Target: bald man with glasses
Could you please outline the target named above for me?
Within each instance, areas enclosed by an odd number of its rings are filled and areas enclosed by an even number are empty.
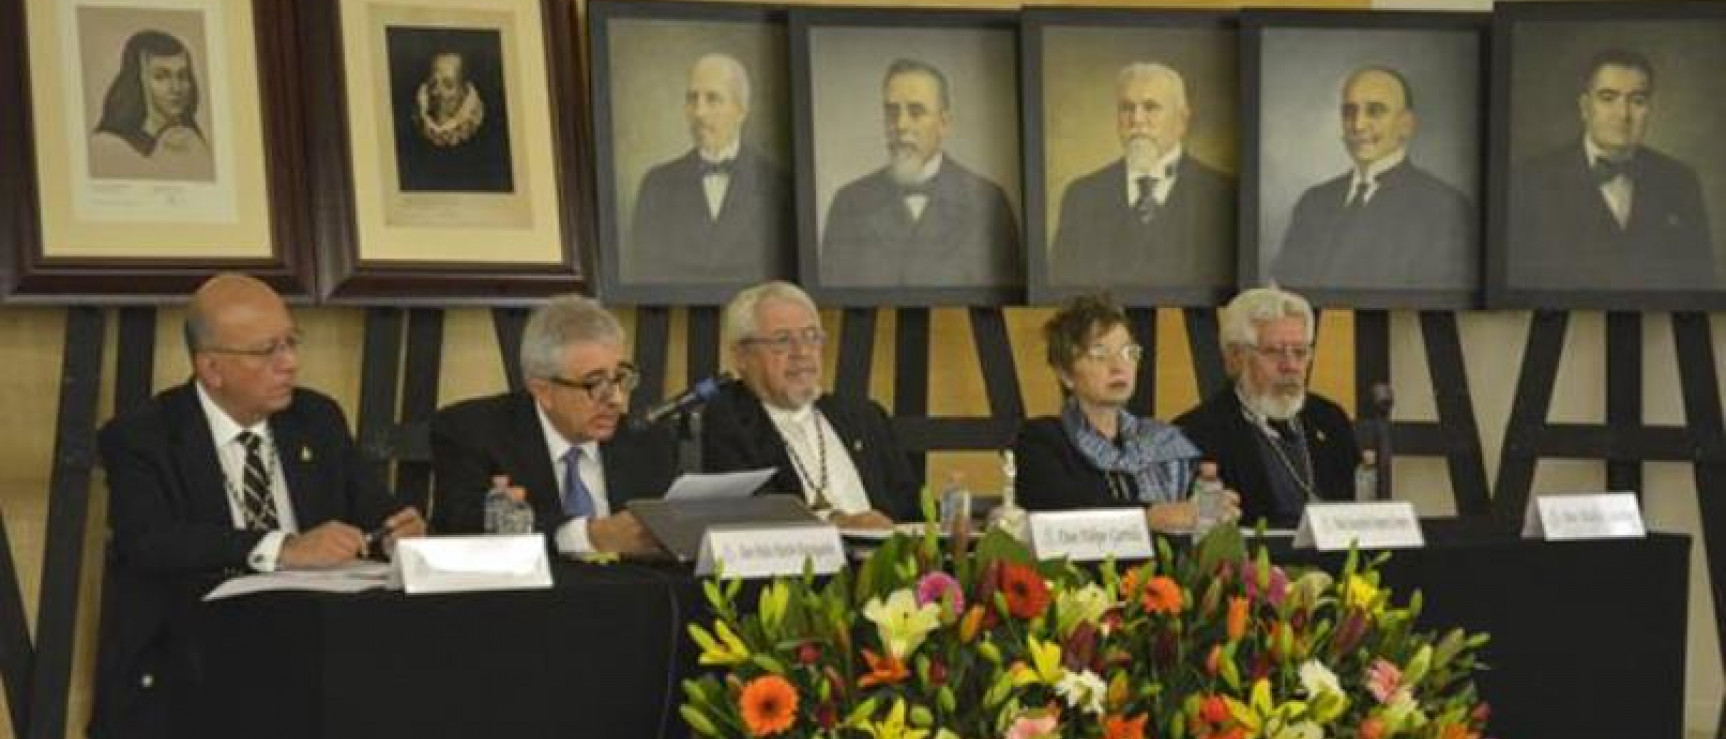
[[[671,428],[630,429],[623,421],[629,395],[639,384],[640,374],[625,358],[625,335],[617,319],[591,299],[567,294],[536,308],[524,330],[520,352],[523,390],[460,402],[439,411],[432,422],[432,446],[435,475],[433,529],[445,533],[476,533],[484,530],[484,498],[497,474],[524,488],[535,515],[535,528],[549,536],[558,551],[570,554],[610,553],[643,554],[658,550],[658,544],[625,506],[630,499],[662,496],[677,472],[675,438]]]
[[[779,472],[764,489],[768,492],[801,494],[808,505],[843,527],[886,528],[896,521],[918,521],[920,480],[897,440],[884,409],[866,398],[852,398],[823,392],[821,354],[826,339],[815,304],[803,290],[786,282],[769,282],[743,290],[725,307],[725,321],[732,363],[743,382],[726,387],[708,406],[704,416],[703,463],[712,472],[773,468]]]

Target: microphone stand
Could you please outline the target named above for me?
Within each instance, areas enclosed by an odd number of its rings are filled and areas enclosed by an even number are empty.
[[[1377,416],[1374,422],[1373,447],[1375,452],[1377,471],[1377,483],[1376,498],[1382,501],[1391,499],[1394,488],[1392,483],[1393,455],[1391,410],[1394,402],[1394,396],[1388,383],[1380,382],[1373,385],[1371,389],[1372,402]]]
[[[678,414],[677,431],[677,460],[679,472],[685,474],[703,472],[703,430],[702,411],[697,408]]]

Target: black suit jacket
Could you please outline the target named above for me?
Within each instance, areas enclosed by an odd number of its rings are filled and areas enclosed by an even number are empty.
[[[1232,284],[1234,280],[1235,190],[1233,178],[1188,156],[1182,156],[1169,195],[1154,221],[1142,224],[1126,198],[1126,166],[1122,159],[1070,183],[1062,198],[1060,220],[1050,256],[1051,280],[1060,284],[1182,286]]]
[[[535,514],[535,528],[550,534],[571,518],[562,508],[561,492],[532,396],[523,391],[467,400],[440,410],[432,420],[431,434],[435,480],[435,500],[432,524],[439,533],[476,533],[484,531],[484,498],[494,475],[508,475],[512,484],[524,487]],[[662,496],[677,474],[676,442],[669,426],[636,431],[623,423],[613,438],[599,445],[611,513],[623,512],[629,500]]]
[[[816,406],[835,430],[858,472],[872,508],[900,522],[922,520],[919,498],[922,483],[898,442],[885,411],[872,401],[826,394],[817,399]],[[804,487],[792,464],[784,442],[759,399],[743,383],[733,383],[708,403],[703,419],[703,465],[709,473],[771,468],[778,469],[763,491],[803,495]]]
[[[1406,160],[1379,175],[1377,190],[1365,204],[1346,208],[1353,173],[1347,173],[1307,189],[1297,202],[1283,243],[1271,273],[1284,286],[1363,289],[1400,288],[1467,290],[1479,285],[1479,252],[1474,208],[1460,191]]]
[[[1276,497],[1270,488],[1268,466],[1279,463],[1263,453],[1257,439],[1264,433],[1245,418],[1235,387],[1229,386],[1174,421],[1201,450],[1206,459],[1216,461],[1223,483],[1241,494],[1241,521],[1248,526],[1265,517],[1274,526],[1292,526],[1299,520],[1276,515]],[[1353,476],[1360,454],[1351,421],[1339,406],[1325,398],[1309,392],[1299,418],[1313,462],[1317,495],[1325,499],[1342,500],[1353,498]]]
[[[196,670],[179,622],[206,589],[224,574],[245,572],[247,555],[265,534],[233,528],[224,477],[210,431],[193,383],[162,392],[150,402],[106,424],[99,437],[110,493],[109,520],[112,536],[105,579],[92,738],[180,736],[188,714],[173,709]],[[289,407],[271,416],[268,421],[299,527],[303,532],[328,521],[342,521],[369,531],[403,506],[384,489],[356,448],[341,409],[327,396],[298,388]]]
[[[1716,285],[1710,230],[1699,179],[1691,167],[1647,147],[1639,148],[1632,160],[1633,197],[1629,223],[1620,229],[1590,171],[1581,141],[1536,158],[1513,170],[1508,271],[1514,285],[1539,288],[1706,289]]]
[[[687,283],[751,283],[793,275],[794,229],[787,176],[752,148],[743,145],[736,156],[717,220],[710,215],[703,186],[702,163],[696,150],[650,169],[640,187],[633,217],[631,270],[622,276],[628,281]]]
[[[1014,483],[1016,503],[1023,508],[1034,511],[1137,506],[1137,481],[1131,475],[1116,475],[1117,484],[1123,484],[1131,499],[1123,500],[1115,497],[1102,471],[1089,462],[1070,441],[1057,415],[1027,420],[1021,427],[1014,443],[1014,459],[1016,474]]]
[[[829,209],[822,242],[821,269],[823,284],[841,286],[989,287],[1023,285],[1023,262],[1020,249],[1018,222],[1002,188],[967,169],[948,154],[930,184],[929,199],[919,220],[913,221],[902,190],[883,169],[846,185],[837,192]]]

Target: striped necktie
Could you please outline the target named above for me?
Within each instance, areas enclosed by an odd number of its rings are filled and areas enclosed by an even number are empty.
[[[271,489],[271,476],[262,453],[262,437],[250,431],[241,431],[236,438],[246,451],[242,482],[241,508],[246,529],[270,531],[278,528],[278,518]]]

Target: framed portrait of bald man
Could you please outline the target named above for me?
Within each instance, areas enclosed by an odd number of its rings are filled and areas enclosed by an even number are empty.
[[[0,0],[0,75],[13,95],[0,113],[0,249],[6,249],[5,289],[16,299],[44,302],[179,297],[216,271],[238,268],[260,276],[285,295],[313,294],[313,268],[306,242],[313,215],[298,196],[293,167],[303,155],[300,99],[295,81],[298,59],[291,5],[195,0],[171,4],[101,0]]]
[[[979,305],[1019,303],[1025,290],[1022,242],[1017,17],[998,12],[825,9],[793,9],[790,22],[792,85],[798,103],[795,124],[800,279],[824,302],[849,305]]]
[[[776,8],[705,3],[644,3],[603,1],[589,3],[589,33],[593,64],[593,120],[598,188],[599,290],[606,299],[641,304],[721,304],[742,287],[768,280],[795,278],[795,213],[790,182],[791,144],[785,11]]]
[[[1249,109],[1241,211],[1241,285],[1274,284],[1302,292],[1321,304],[1368,309],[1461,309],[1479,305],[1480,285],[1484,78],[1488,18],[1484,14],[1446,13],[1250,11],[1242,17],[1243,72]]]
[[[1024,13],[1024,100],[1030,293],[1033,302],[1053,302],[1072,295],[1106,289],[1123,301],[1135,304],[1207,306],[1219,303],[1235,285],[1235,224],[1238,123],[1238,34],[1234,14],[1199,11],[1030,9]]]
[[[463,298],[499,302],[526,301],[579,286],[585,279],[578,249],[584,231],[580,139],[586,122],[577,95],[579,56],[573,36],[573,0],[300,0],[295,3],[311,47],[328,51],[308,56],[302,83],[324,103],[311,111],[310,197],[322,217],[316,241],[320,259],[320,292],[330,301],[444,302]]]
[[[1726,161],[1717,144],[1726,121],[1726,101],[1719,93],[1718,70],[1726,67],[1726,6],[1707,3],[1501,5],[1494,17],[1492,185],[1494,206],[1488,255],[1489,304],[1504,307],[1647,310],[1718,310],[1726,307],[1726,241],[1720,220],[1726,216]]]

